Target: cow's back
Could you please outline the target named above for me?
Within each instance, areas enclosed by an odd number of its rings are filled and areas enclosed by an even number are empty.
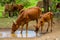
[[[25,10],[24,15],[25,19],[27,15],[30,19],[37,19],[40,15],[41,13],[42,15],[42,12],[40,8],[38,7],[33,7],[35,8],[30,8],[26,10]]]
[[[41,10],[39,9],[41,8],[35,7],[34,8],[30,8],[23,11],[18,17],[16,21],[18,24],[21,24],[22,22],[27,23],[24,21],[28,21],[29,23],[29,21],[38,19],[40,15]]]

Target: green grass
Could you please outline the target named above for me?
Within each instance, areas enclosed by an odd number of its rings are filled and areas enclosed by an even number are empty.
[[[2,17],[2,14],[4,10],[4,7],[0,6],[0,17]]]
[[[0,10],[0,17],[2,17],[2,12]]]
[[[3,11],[4,10],[4,6],[0,6],[0,11]]]
[[[0,18],[0,28],[11,28],[13,20],[16,20],[16,17],[12,18]]]

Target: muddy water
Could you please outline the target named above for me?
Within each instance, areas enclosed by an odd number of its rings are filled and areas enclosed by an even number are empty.
[[[17,37],[19,38],[24,37],[24,38],[27,37],[36,37],[36,33],[33,31],[28,31],[27,35],[26,32],[27,31],[23,31],[22,35],[20,32],[22,31],[16,31],[15,34],[11,34],[11,31],[0,31],[0,38],[6,38]]]

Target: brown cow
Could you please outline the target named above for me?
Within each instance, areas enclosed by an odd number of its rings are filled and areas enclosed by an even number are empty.
[[[52,27],[53,17],[53,13],[52,12],[48,12],[46,13],[40,16],[42,17],[40,18],[37,25],[35,26],[34,24],[35,30],[36,28],[35,33],[36,31],[36,34],[41,26],[41,34],[42,32],[43,26],[46,21],[48,24],[48,26],[47,31],[48,31],[50,24],[51,21],[51,33],[52,31]]]
[[[31,20],[36,20],[37,24],[38,22],[38,18],[41,16],[39,15],[43,13],[42,12],[40,8],[38,7],[33,7],[28,9],[27,9],[22,12],[18,17],[16,21],[17,22],[13,22],[12,29],[12,33],[13,33],[20,27],[18,26],[23,26],[21,28],[21,32],[22,34],[23,27],[26,23],[26,33],[28,29],[28,22],[33,21]]]
[[[4,14],[5,16],[7,11],[10,17],[14,15],[14,13],[12,12],[19,11],[25,7],[21,4],[6,4],[5,7],[4,13],[5,12]]]

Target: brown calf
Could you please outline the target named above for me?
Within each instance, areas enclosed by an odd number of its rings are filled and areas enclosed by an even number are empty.
[[[51,21],[51,33],[52,31],[52,25],[53,17],[53,13],[52,12],[48,12],[46,13],[40,16],[42,17],[40,18],[37,25],[35,26],[34,26],[36,30],[35,29],[36,34],[41,26],[41,31],[42,33],[43,26],[45,22],[48,22],[48,26],[47,31],[48,31],[50,24]]]
[[[40,8],[38,7],[34,7],[27,9],[22,12],[18,17],[15,23],[13,21],[12,29],[12,33],[13,33],[20,27],[18,26],[22,26],[21,29],[21,34],[23,29],[24,24],[26,24],[26,33],[28,29],[28,22],[33,21],[31,20],[36,20],[37,24],[38,22],[38,18],[41,16],[39,15],[43,13],[42,12]]]

